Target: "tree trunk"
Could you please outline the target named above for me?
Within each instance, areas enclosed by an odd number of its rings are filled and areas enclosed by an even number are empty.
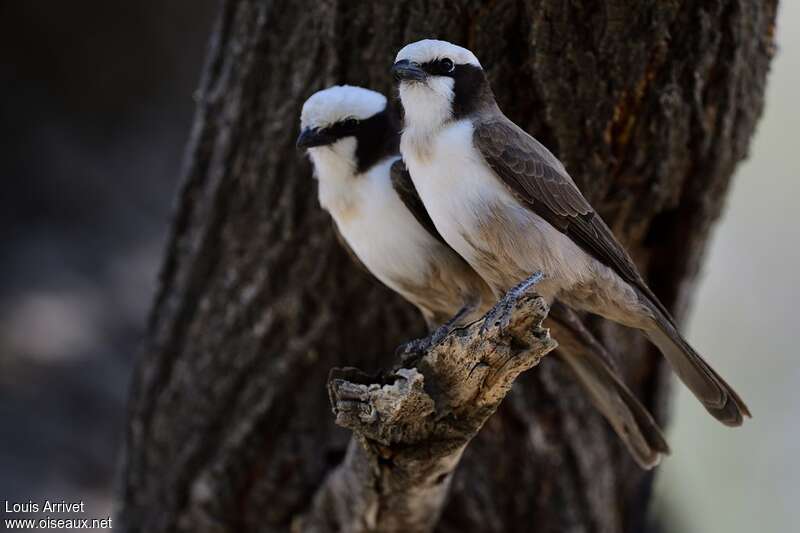
[[[175,220],[147,338],[132,387],[119,517],[130,533],[288,531],[308,509],[327,475],[344,460],[351,432],[336,425],[325,387],[331,367],[353,366],[369,371],[392,367],[394,346],[425,331],[417,311],[354,266],[336,242],[329,217],[319,208],[309,163],[294,148],[301,104],[312,92],[336,83],[350,83],[392,93],[389,69],[401,45],[425,37],[443,38],[472,48],[486,69],[502,110],[557,153],[586,195],[630,251],[656,292],[680,317],[684,313],[713,223],[719,216],[734,167],[744,157],[761,110],[770,59],[777,0],[688,0],[684,2],[589,0],[468,1],[420,0],[385,2],[225,0],[212,37]],[[653,475],[638,468],[559,360],[549,357],[523,375],[466,450],[454,475],[436,531],[484,531],[642,531]],[[664,422],[669,373],[638,335],[589,318],[640,399]]]

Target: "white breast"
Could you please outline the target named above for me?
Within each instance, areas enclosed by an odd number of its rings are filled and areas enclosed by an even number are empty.
[[[494,179],[488,176],[481,157],[473,147],[472,141],[473,127],[469,120],[461,120],[433,135],[425,135],[425,144],[416,144],[415,131],[411,129],[404,132],[401,143],[401,151],[416,187],[438,230],[450,245],[466,258],[471,251],[463,237],[465,232],[472,234],[477,213],[490,200],[503,201],[504,190],[495,186]]]
[[[482,275],[498,293],[502,293],[534,271],[543,270],[549,279],[539,290],[554,295],[562,289],[588,276],[591,259],[567,237],[520,203],[494,173],[472,143],[473,127],[470,120],[462,120],[453,123],[429,138],[424,150],[418,150],[413,128],[403,132],[401,151],[416,187],[434,223],[444,239]],[[492,252],[493,261],[500,264],[487,264],[487,251]]]
[[[403,294],[399,281],[407,283],[424,282],[429,269],[428,259],[433,256],[431,249],[440,245],[416,220],[406,208],[391,185],[390,176],[390,166],[398,158],[389,158],[362,175],[351,175],[346,185],[320,176],[320,203],[331,213],[342,235],[367,269],[387,286]]]

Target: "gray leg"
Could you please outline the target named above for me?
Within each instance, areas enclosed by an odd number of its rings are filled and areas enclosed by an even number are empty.
[[[512,309],[514,308],[518,300],[543,279],[544,275],[541,271],[537,271],[520,283],[508,291],[486,315],[481,330],[484,334],[490,327],[499,326],[501,330],[506,328],[510,322]]]
[[[395,350],[395,354],[399,356],[403,365],[413,360],[427,352],[432,347],[437,344],[449,334],[454,329],[461,324],[464,318],[474,311],[478,304],[477,300],[468,302],[457,311],[455,315],[446,322],[434,330],[431,334],[426,337],[412,340],[401,345]]]

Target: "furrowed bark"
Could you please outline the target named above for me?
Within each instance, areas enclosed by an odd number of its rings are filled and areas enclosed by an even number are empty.
[[[371,372],[392,366],[391,351],[403,341],[424,333],[422,321],[407,304],[354,267],[336,242],[327,216],[320,210],[308,162],[293,149],[301,103],[313,92],[335,83],[357,84],[393,94],[388,69],[401,45],[423,37],[441,37],[473,49],[488,72],[499,103],[507,115],[551,148],[629,250],[661,299],[681,316],[687,305],[711,230],[720,212],[733,170],[745,154],[762,108],[766,77],[772,53],[776,1],[715,0],[659,1],[412,0],[391,2],[224,0],[211,42],[175,217],[146,341],[133,382],[120,495],[120,525],[132,533],[286,531],[313,508],[314,495],[346,457],[350,433],[334,424],[325,390],[330,368],[352,366]],[[652,477],[637,467],[563,364],[547,356],[533,371],[521,374],[505,399],[463,453],[436,528],[439,532],[590,531],[643,531]],[[668,379],[662,363],[636,334],[591,319],[586,323],[603,342],[633,390],[661,423],[665,422]]]

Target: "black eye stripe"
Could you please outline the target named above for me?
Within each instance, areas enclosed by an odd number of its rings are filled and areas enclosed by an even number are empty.
[[[337,122],[319,130],[339,137],[344,137],[353,135],[357,132],[363,121],[352,117]]]
[[[444,57],[421,64],[420,67],[429,74],[436,75],[452,75],[456,67],[455,63],[450,58]]]
[[[356,151],[355,155],[358,173],[363,173],[379,161],[388,156],[397,153],[399,149],[400,128],[393,110],[386,108],[367,118],[358,119],[354,117],[344,119],[323,128],[318,128],[317,133],[331,137],[330,144],[344,138],[354,138],[356,142]]]

